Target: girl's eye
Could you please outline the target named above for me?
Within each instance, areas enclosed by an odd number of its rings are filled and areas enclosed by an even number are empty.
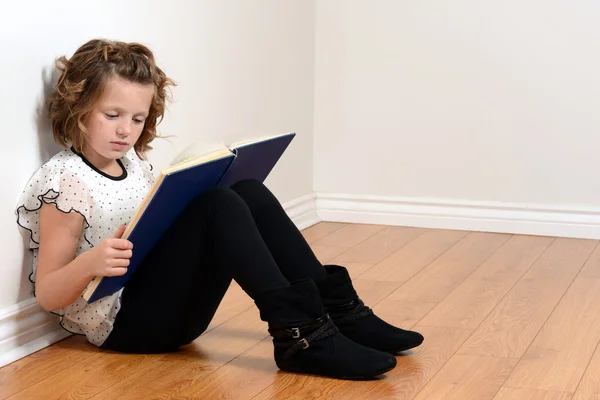
[[[134,122],[138,124],[141,124],[145,121],[143,120],[138,120],[134,119]]]
[[[118,117],[118,115],[114,114],[107,114],[109,113],[105,114],[107,118],[111,118],[110,119]]]

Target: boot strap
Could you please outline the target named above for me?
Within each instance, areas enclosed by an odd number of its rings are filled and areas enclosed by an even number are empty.
[[[314,341],[326,338],[334,335],[338,333],[339,331],[337,327],[331,319],[327,318],[327,321],[320,327],[309,335],[297,341],[290,347],[289,342],[274,342],[275,347],[289,347],[289,348],[284,354],[284,359],[288,358],[300,351],[305,350],[310,347],[310,344]]]
[[[324,316],[317,319],[300,324],[294,327],[278,327],[270,326],[268,331],[273,338],[282,339],[288,338],[295,339],[299,338],[305,335],[309,332],[311,332],[320,327],[328,321],[330,320],[329,314],[325,314]]]
[[[341,316],[339,318],[335,318],[335,322],[339,324],[339,323],[351,320],[362,318],[368,315],[374,314],[373,312],[369,307],[365,306],[363,301],[359,298],[358,298],[350,302],[338,305],[332,307],[328,307],[328,311],[331,311],[333,315],[337,314]]]

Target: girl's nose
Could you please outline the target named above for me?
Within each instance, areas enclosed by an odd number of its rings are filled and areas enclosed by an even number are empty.
[[[117,134],[124,135],[128,135],[131,131],[131,124],[129,123],[122,123],[117,130]]]

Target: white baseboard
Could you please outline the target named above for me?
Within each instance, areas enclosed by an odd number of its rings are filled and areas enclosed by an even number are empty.
[[[316,202],[316,195],[312,193],[286,203],[282,205],[288,215],[300,230],[301,230],[320,222],[320,219],[317,213]]]
[[[27,355],[37,351],[69,336],[70,334],[60,327],[57,317],[45,311],[36,303],[35,299],[31,298],[10,307],[0,310],[0,367],[6,365]]]
[[[322,221],[378,224],[461,230],[494,232],[594,239],[600,239],[600,208],[586,208],[514,204],[487,202],[453,201],[440,200],[347,195],[339,194],[318,194],[316,202],[318,216]]]

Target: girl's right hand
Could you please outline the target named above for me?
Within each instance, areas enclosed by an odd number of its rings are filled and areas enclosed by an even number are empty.
[[[89,263],[92,276],[119,276],[124,275],[127,271],[132,254],[133,244],[129,241],[121,238],[126,228],[125,225],[121,225],[115,233],[110,237],[103,240],[89,251],[91,258]]]

